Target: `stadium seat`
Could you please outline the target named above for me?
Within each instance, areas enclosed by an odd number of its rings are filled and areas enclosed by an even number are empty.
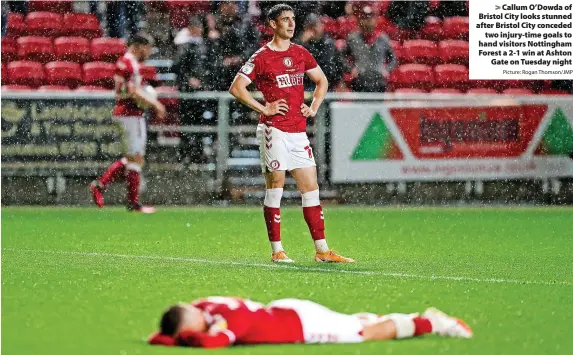
[[[338,22],[334,19],[328,16],[322,16],[321,18],[321,22],[323,26],[324,31],[332,38],[336,38],[335,37],[338,31]]]
[[[406,64],[398,66],[390,75],[389,82],[389,90],[394,90],[400,88],[418,88],[424,90],[428,90],[432,88],[434,81],[434,74],[430,66],[422,64]]]
[[[86,86],[82,85],[84,86],[80,86],[73,91],[80,92],[108,92],[111,90],[100,86]]]
[[[98,19],[95,15],[91,14],[79,13],[68,13],[63,15],[63,25],[66,35],[71,36],[84,37],[91,40],[91,39],[98,38],[103,36],[103,31],[101,27]]]
[[[2,63],[4,63],[12,61],[17,59],[17,42],[12,38],[2,37],[1,42],[1,59]]]
[[[397,26],[388,19],[383,16],[379,16],[377,20],[376,30],[381,32],[386,33],[391,40],[402,41],[414,38],[415,32]]]
[[[454,16],[456,17],[448,17],[444,19],[443,24],[443,31],[445,39],[459,39],[468,40],[469,36],[469,17]]]
[[[544,89],[539,92],[539,94],[544,95],[573,95],[573,94],[563,90],[551,89]]]
[[[422,94],[427,92],[423,90],[416,88],[399,88],[395,90],[394,93],[399,94]]]
[[[115,69],[115,65],[111,63],[103,62],[91,62],[83,64],[83,80],[85,84],[90,85],[101,86],[109,89],[113,89],[115,85],[114,79]]]
[[[8,74],[8,79],[11,84],[20,85],[26,85],[34,88],[38,87],[43,84],[45,76],[44,71],[42,64],[38,62],[26,61],[15,61],[7,64]]]
[[[18,37],[24,35],[26,30],[26,25],[24,20],[24,16],[22,14],[10,12],[7,17],[7,35],[9,36]]]
[[[70,88],[66,86],[58,85],[43,85],[45,86],[41,86],[36,90],[40,92],[59,91],[70,91]]]
[[[11,91],[29,91],[33,90],[30,86],[22,85],[3,85],[1,86],[1,90],[2,92]]]
[[[443,34],[442,21],[437,17],[431,16],[427,16],[423,27],[418,33],[418,37],[421,39],[436,41],[443,39]]]
[[[54,50],[57,60],[64,61],[70,61],[74,62],[83,63],[91,61],[90,43],[88,39],[81,37],[59,37],[54,40]]]
[[[358,29],[358,24],[357,20],[355,16],[342,16],[336,19],[337,25],[337,31],[334,35],[334,39],[346,39],[350,33]]]
[[[478,94],[478,95],[482,94],[495,95],[499,93],[495,90],[491,88],[473,88],[466,91],[466,94]]]
[[[438,49],[436,43],[428,40],[408,40],[403,42],[402,48],[403,56],[402,58],[409,63],[418,63],[423,64],[434,65],[440,63],[440,60],[438,56]]]
[[[24,36],[17,39],[18,49],[18,56],[20,60],[25,60],[36,61],[44,63],[54,60],[55,56],[52,43],[51,38],[47,37],[35,36]]]
[[[28,35],[37,36],[54,37],[60,35],[62,31],[62,16],[59,14],[51,12],[29,12],[25,19],[26,23],[26,30],[25,30]]]
[[[49,85],[62,85],[73,88],[77,87],[82,81],[82,74],[80,64],[72,62],[60,61],[54,61],[46,64],[44,69],[46,74],[46,83]]]
[[[1,79],[1,84],[4,85],[9,83],[7,76],[7,68],[5,64],[3,62],[1,65],[1,74],[0,81]]]
[[[399,64],[404,64],[406,63],[406,59],[404,57],[404,53],[402,44],[398,41],[390,40],[390,45],[397,59]]]
[[[60,13],[73,12],[73,1],[69,0],[47,1],[33,0],[28,0],[28,11],[45,11],[49,12]]]
[[[173,1],[169,0],[167,2],[168,12],[169,10],[170,25],[175,29],[180,29],[187,26],[190,15],[195,14],[202,13],[206,13],[210,11],[211,3],[207,1],[203,1],[177,0]]]
[[[159,101],[165,106],[167,114],[165,118],[160,122],[155,119],[155,113],[153,112],[151,113],[152,117],[150,120],[150,124],[153,124],[153,120],[155,124],[174,125],[180,125],[179,115],[180,107],[179,108],[180,100],[178,97],[171,97],[169,98],[160,98]],[[176,88],[170,87],[163,86],[155,88],[158,94],[178,94],[179,92]],[[180,132],[162,132],[161,136],[165,138],[171,138],[171,139],[180,137]]]
[[[469,61],[469,42],[462,40],[445,40],[438,43],[439,56],[444,63],[461,64],[468,66]]]
[[[117,38],[97,38],[92,40],[91,45],[91,50],[93,61],[115,62],[125,53],[127,48],[124,40]]]
[[[504,89],[503,94],[512,95],[531,95],[535,94],[530,90],[526,88],[509,88],[505,90]]]
[[[462,65],[454,64],[442,64],[434,67],[435,80],[436,86],[440,87],[449,88],[456,88],[461,90],[465,90],[469,88],[469,73],[467,67]]]
[[[432,94],[461,94],[464,93],[460,90],[453,88],[436,88],[431,91]]]

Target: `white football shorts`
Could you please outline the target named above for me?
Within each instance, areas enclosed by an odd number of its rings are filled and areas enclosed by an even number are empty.
[[[312,149],[306,132],[296,133],[292,133],[284,132],[274,127],[270,127],[264,124],[258,124],[256,134],[259,145],[262,173],[277,171],[290,171],[299,168],[311,167],[316,166]]]
[[[326,307],[311,301],[296,299],[283,299],[271,302],[268,306],[272,307],[292,309],[296,312],[301,320],[305,343],[309,344],[314,343],[358,343],[364,341],[361,333],[364,327],[363,323],[359,317],[355,315],[349,315],[336,312]]]
[[[121,130],[122,140],[124,148],[124,153],[128,155],[138,155],[145,156],[147,137],[147,133],[145,117],[133,116],[114,116],[113,121],[117,123]]]

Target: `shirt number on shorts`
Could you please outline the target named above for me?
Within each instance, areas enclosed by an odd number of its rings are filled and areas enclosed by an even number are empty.
[[[308,153],[308,157],[311,158],[313,157],[312,148],[309,146],[305,146],[304,148],[307,152]]]

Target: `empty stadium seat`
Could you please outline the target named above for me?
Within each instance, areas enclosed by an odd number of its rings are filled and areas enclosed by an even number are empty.
[[[46,64],[44,68],[46,76],[46,83],[49,85],[62,85],[67,86],[73,88],[78,86],[82,81],[82,73],[80,65],[78,63],[63,61],[54,61]]]
[[[443,29],[444,37],[448,39],[461,39],[468,40],[469,36],[469,17],[464,17],[457,16],[451,17],[444,18],[443,23]]]
[[[438,56],[438,49],[436,43],[428,40],[409,40],[403,42],[402,48],[403,56],[402,58],[406,61],[410,63],[416,63],[432,65],[438,64],[440,60]]]
[[[7,68],[5,64],[3,62],[1,65],[1,78],[0,76],[1,84],[3,85],[8,84],[7,72]]]
[[[20,85],[25,85],[30,86],[36,88],[43,84],[45,76],[44,71],[42,64],[38,62],[26,61],[15,61],[7,64],[8,75],[8,79],[11,84]]]
[[[421,89],[415,88],[399,88],[395,90],[394,93],[399,94],[421,94],[425,93],[425,91]]]
[[[190,15],[200,13],[205,13],[210,11],[211,3],[207,1],[199,1],[179,0],[171,1],[173,0],[168,0],[167,5],[169,13],[171,27],[176,29],[180,29],[187,26]]]
[[[44,63],[55,59],[55,56],[52,43],[51,38],[47,37],[35,36],[24,36],[17,39],[18,49],[18,55],[19,59],[24,60],[36,61]]]
[[[453,88],[436,88],[431,91],[432,94],[461,94],[464,93],[460,90]]]
[[[12,38],[2,37],[1,42],[1,59],[2,63],[4,63],[12,61],[17,59],[17,42]]]
[[[404,63],[405,64],[407,62],[404,56],[403,46],[402,46],[401,42],[397,41],[391,40],[390,45],[397,59],[400,64]]]
[[[563,90],[551,89],[544,89],[540,91],[539,94],[544,95],[573,95],[573,94]]]
[[[66,86],[58,85],[43,85],[38,88],[37,91],[41,92],[58,91],[70,91],[70,88]]]
[[[108,92],[111,90],[100,86],[81,85],[73,91],[80,92],[104,92],[102,91]]]
[[[26,25],[24,20],[24,16],[22,14],[10,12],[7,16],[7,35],[17,37],[25,34],[26,29]]]
[[[81,37],[59,37],[54,40],[54,50],[57,60],[64,61],[69,61],[81,63],[91,61],[91,56],[90,43],[88,39]]]
[[[390,39],[398,41],[402,41],[414,38],[416,33],[407,29],[401,28],[397,26],[391,21],[383,16],[378,16],[377,21],[376,30],[383,33],[387,34]]]
[[[83,64],[83,80],[85,84],[90,85],[101,86],[109,89],[113,89],[115,85],[114,79],[115,69],[115,65],[111,63],[103,62],[91,62]]]
[[[100,24],[98,19],[95,15],[91,14],[79,13],[68,13],[63,15],[63,25],[66,35],[71,36],[86,37],[84,38],[91,39],[98,38],[103,36],[103,31]]]
[[[444,37],[442,25],[442,20],[437,17],[431,16],[427,16],[423,28],[418,32],[418,36],[420,39],[424,39],[428,40],[437,41]]]
[[[400,88],[417,88],[427,90],[432,88],[434,81],[434,74],[430,66],[422,64],[405,64],[399,66],[390,74],[389,83],[389,90],[394,90]]]
[[[466,94],[482,94],[495,95],[499,93],[495,90],[491,88],[472,88],[467,91]]]
[[[510,88],[503,91],[503,94],[514,95],[531,95],[535,94],[530,90],[526,88]]]
[[[452,88],[456,88],[462,90],[466,90],[469,86],[469,73],[467,67],[462,65],[454,64],[442,64],[434,67],[435,82],[437,87]]]
[[[446,63],[461,64],[468,65],[469,61],[469,42],[462,40],[445,40],[438,43],[439,55],[442,61]]]
[[[97,38],[92,40],[91,45],[91,50],[93,61],[115,62],[125,53],[127,48],[124,40],[117,38]]]
[[[33,90],[30,86],[22,85],[3,85],[1,86],[1,90],[2,92],[11,91],[29,91]]]
[[[25,30],[28,35],[38,36],[53,37],[60,35],[62,31],[62,16],[56,13],[39,11],[39,12],[29,12],[25,19],[26,23],[26,28]]]
[[[33,0],[28,0],[28,11],[45,11],[57,13],[73,12],[73,2],[70,0],[47,1]]]

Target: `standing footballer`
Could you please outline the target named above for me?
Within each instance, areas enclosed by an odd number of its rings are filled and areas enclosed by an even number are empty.
[[[155,208],[151,206],[145,206],[139,203],[139,191],[142,169],[144,161],[147,134],[144,114],[147,107],[155,110],[158,118],[162,119],[165,114],[165,108],[154,96],[145,91],[139,65],[150,56],[153,45],[153,38],[145,33],[141,32],[134,35],[130,40],[127,52],[117,61],[115,77],[116,91],[116,106],[113,112],[113,120],[120,125],[122,133],[122,139],[125,145],[125,156],[112,164],[103,175],[93,182],[89,187],[95,204],[100,208],[104,206],[103,194],[106,188],[117,179],[125,177],[127,185],[127,207],[129,211],[148,213],[155,213]]]
[[[228,91],[241,102],[261,114],[257,130],[263,173],[265,177],[266,191],[264,202],[264,216],[272,249],[272,261],[286,263],[294,262],[286,254],[281,244],[280,227],[281,218],[280,205],[287,170],[291,173],[302,196],[303,214],[316,248],[315,262],[354,262],[354,260],[338,255],[328,248],[325,238],[324,216],[319,197],[316,166],[312,149],[306,133],[306,117],[313,117],[323,101],[328,88],[328,82],[323,72],[311,54],[303,47],[291,42],[295,27],[295,17],[293,9],[285,4],[278,4],[269,9],[267,15],[268,25],[273,29],[274,35],[272,41],[256,51],[238,73]],[[304,76],[305,72],[316,85],[311,106],[304,105]],[[247,87],[253,80],[262,93],[266,102],[264,106],[254,99]]]

